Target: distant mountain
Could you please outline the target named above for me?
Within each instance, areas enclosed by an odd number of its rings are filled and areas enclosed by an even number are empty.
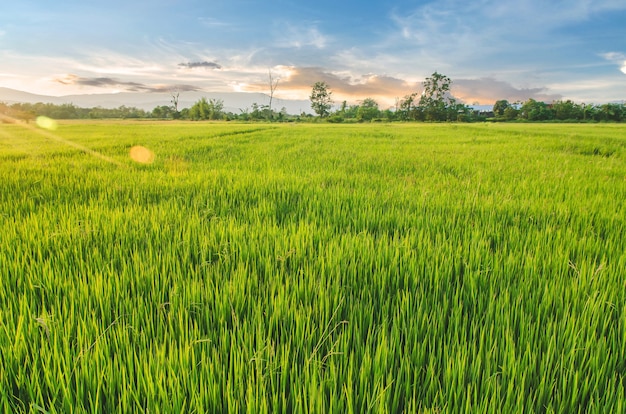
[[[134,107],[149,111],[158,106],[171,106],[171,95],[164,93],[154,93],[128,92],[112,94],[94,94],[54,96],[39,95],[7,88],[0,87],[0,101],[8,104],[19,103],[32,103],[73,104],[79,107],[86,108],[98,107],[107,108],[117,108],[121,106]],[[224,93],[217,93],[197,91],[181,92],[179,96],[179,109],[190,107],[201,98],[222,100],[224,104],[224,111],[238,113],[242,110],[251,109],[252,104],[267,105],[270,97],[261,93],[228,92]],[[312,113],[309,100],[287,100],[274,98],[272,107],[279,112],[284,106],[289,114]]]
[[[8,104],[19,103],[35,103],[40,102],[58,104],[63,103],[58,96],[56,97],[40,95],[30,93],[3,87],[0,87],[0,101]]]

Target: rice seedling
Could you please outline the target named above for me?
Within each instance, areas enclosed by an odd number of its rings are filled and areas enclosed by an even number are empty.
[[[623,125],[444,125],[304,125],[148,122],[60,122],[53,132],[0,124],[0,408],[4,412],[382,412],[623,412],[626,399],[626,254],[624,249],[626,182],[626,135]]]

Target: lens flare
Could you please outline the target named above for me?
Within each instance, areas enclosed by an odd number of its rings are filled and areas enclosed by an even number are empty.
[[[44,116],[38,116],[36,119],[36,125],[44,129],[53,131],[57,129],[58,127],[57,121],[48,117]]]
[[[130,150],[130,158],[136,162],[144,164],[149,164],[153,163],[155,159],[155,155],[152,151],[145,147],[141,146],[133,146]]]

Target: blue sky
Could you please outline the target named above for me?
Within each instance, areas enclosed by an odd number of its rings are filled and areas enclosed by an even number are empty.
[[[42,94],[59,95],[132,91],[151,93],[177,88],[183,93],[187,90],[268,92],[268,71],[280,80],[275,95],[283,99],[307,99],[313,83],[320,80],[328,82],[336,100],[354,102],[371,96],[384,106],[392,105],[396,98],[419,91],[423,79],[437,70],[453,79],[453,93],[467,103],[493,104],[497,99],[524,100],[530,97],[541,100],[570,99],[580,102],[595,103],[626,100],[626,2],[622,0],[529,0],[417,1],[399,0],[366,2],[360,1],[293,1],[211,0],[90,1],[7,0],[0,15],[0,86]]]

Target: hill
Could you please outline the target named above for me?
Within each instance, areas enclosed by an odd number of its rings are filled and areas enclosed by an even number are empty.
[[[4,87],[0,87],[0,101],[8,104],[19,103],[32,103],[73,104],[79,107],[88,108],[94,107],[115,108],[122,106],[134,107],[149,111],[158,106],[171,105],[171,96],[166,93],[154,93],[128,92],[112,94],[82,94],[59,96],[40,95]],[[238,113],[251,107],[253,103],[264,105],[268,104],[270,98],[266,95],[261,93],[229,92],[220,93],[197,91],[179,93],[179,109],[190,107],[201,98],[223,100],[225,111],[229,112]],[[285,107],[290,114],[299,114],[303,112],[311,113],[310,102],[306,100],[287,100],[274,97],[273,108],[277,110]]]

